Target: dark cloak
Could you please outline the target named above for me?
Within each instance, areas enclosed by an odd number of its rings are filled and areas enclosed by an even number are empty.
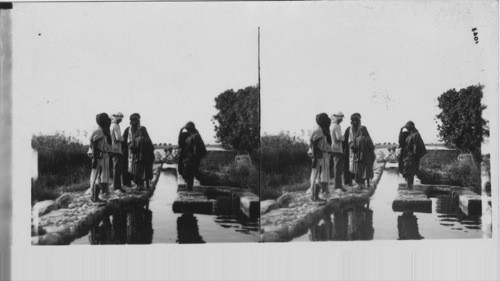
[[[178,140],[179,153],[178,160],[178,171],[180,175],[184,175],[183,163],[185,156],[185,154],[186,140],[189,135],[189,133],[185,127],[183,127],[180,131],[179,133]]]
[[[192,129],[192,131],[186,139],[183,153],[184,153],[182,161],[183,169],[184,174],[188,177],[193,177],[197,174],[199,166],[201,160],[207,153],[205,145],[200,135],[196,129]]]
[[[402,127],[400,130],[398,141],[399,147],[402,151],[406,144],[406,139],[408,136],[409,132],[403,132],[403,129],[406,127]],[[398,167],[399,173],[403,174],[403,169],[404,165],[403,162],[403,158],[400,154],[398,162],[399,160]]]
[[[415,129],[410,132],[404,141],[404,145],[402,148],[401,155],[402,163],[403,161],[402,173],[405,178],[410,176],[414,176],[418,173],[418,169],[420,160],[427,152],[423,141],[417,129]]]
[[[344,162],[343,166],[344,184],[348,185],[352,183],[351,172],[350,174],[349,167],[349,158],[350,152],[349,143],[350,127],[349,127],[345,130],[344,137],[344,141],[342,142],[343,154],[343,162]]]
[[[360,133],[354,140],[353,152],[355,153],[354,158],[354,167],[357,181],[364,179],[369,179],[373,178],[373,166],[375,159],[375,148],[373,142],[365,127],[359,129]]]
[[[135,180],[133,181],[139,182],[152,179],[153,176],[152,171],[153,163],[155,158],[154,151],[154,147],[145,127],[140,127],[138,135],[134,141],[134,148],[136,152],[136,162],[134,163],[136,166]]]

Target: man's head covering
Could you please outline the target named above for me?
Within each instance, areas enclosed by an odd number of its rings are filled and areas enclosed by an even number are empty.
[[[96,115],[96,122],[100,127],[104,129],[107,128],[109,129],[109,127],[111,124],[111,120],[108,115],[109,114],[103,113],[101,113]]]
[[[141,118],[140,114],[136,113],[134,113],[130,116],[130,120],[135,119],[141,120],[139,119]]]
[[[339,111],[340,112],[334,113],[331,117],[332,121],[336,123],[337,121],[342,119],[344,118],[344,114],[343,113]]]
[[[120,112],[118,112],[112,115],[112,120],[116,121],[117,120],[122,120],[123,118],[123,114]]]
[[[138,131],[140,136],[142,136],[146,138],[149,138],[149,135],[146,128],[147,127],[141,126]]]
[[[331,123],[331,120],[326,113],[321,113],[316,115],[316,123],[322,128],[329,127]]]
[[[338,112],[332,115],[335,117],[339,118],[343,118],[344,116],[344,114],[343,113],[339,111],[340,112]]]
[[[411,131],[415,130],[415,125],[413,121],[408,121],[405,126],[409,131]]]
[[[361,119],[361,115],[359,113],[355,113],[351,115],[351,120],[356,119]]]
[[[192,122],[190,121],[186,123],[185,127],[188,131],[189,130],[195,129],[195,124]]]

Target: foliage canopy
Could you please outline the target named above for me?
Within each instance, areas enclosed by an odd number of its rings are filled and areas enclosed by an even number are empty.
[[[215,127],[216,136],[215,137],[218,142],[227,147],[232,147],[238,151],[251,153],[259,148],[260,140],[259,142],[260,135],[259,88],[251,86],[244,89],[240,89],[236,93],[233,89],[227,90],[215,98],[215,107],[219,112],[213,116],[212,121]]]
[[[489,131],[487,121],[482,118],[482,113],[486,106],[481,103],[483,95],[483,85],[473,85],[458,91],[451,89],[442,94],[438,99],[438,106],[442,112],[435,116],[439,119],[441,124],[438,124],[439,136],[444,141],[447,146],[455,147],[467,152],[471,152],[476,160],[481,160],[481,144],[485,136],[489,136]]]

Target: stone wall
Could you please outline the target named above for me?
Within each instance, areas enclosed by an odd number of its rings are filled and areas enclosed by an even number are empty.
[[[460,153],[460,151],[456,149],[427,149],[427,153],[421,160],[421,165],[436,164],[436,163],[441,164],[447,164],[452,162],[455,161]]]

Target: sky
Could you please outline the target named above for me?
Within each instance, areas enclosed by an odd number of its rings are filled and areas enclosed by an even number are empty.
[[[367,127],[374,142],[397,142],[399,130],[409,119],[414,121],[426,143],[438,142],[435,115],[439,113],[437,97],[449,89],[459,89],[480,83],[485,86],[484,93],[490,97],[498,94],[498,25],[497,2],[473,3],[469,2],[433,1],[411,2],[407,1],[373,2],[356,2],[324,3],[314,5],[300,4],[287,6],[276,18],[271,26],[262,29],[262,132],[270,134],[285,131],[307,138],[307,131],[314,129],[316,113],[326,112],[330,115],[338,111],[343,112],[346,117],[341,125],[343,129],[348,128],[351,114],[358,112],[362,117],[362,123]],[[473,32],[475,26],[478,30],[479,43],[475,44]],[[303,136],[301,130],[306,132]]]
[[[243,5],[238,10],[228,4],[206,9],[207,5],[147,3],[70,3],[32,4],[16,4],[13,15],[14,67],[14,96],[21,106],[15,115],[19,123],[28,125],[33,134],[61,132],[82,137],[85,130],[90,133],[95,125],[95,115],[104,111],[110,115],[120,110],[125,115],[122,130],[128,125],[130,115],[137,111],[141,116],[141,122],[148,130],[153,142],[176,143],[179,129],[189,121],[194,122],[206,143],[214,143],[214,127],[211,120],[216,111],[214,98],[227,89],[237,90],[258,83],[257,59],[257,27]]]
[[[427,144],[438,141],[435,117],[438,113],[437,96],[450,89],[458,89],[480,83],[485,86],[485,104],[491,104],[498,92],[498,10],[496,1],[461,2],[441,1],[405,2],[385,1],[338,1],[332,2],[210,3],[118,3],[16,4],[13,16],[14,71],[14,102],[22,106],[15,107],[14,119],[36,133],[91,131],[97,113],[122,111],[127,118],[132,112],[139,112],[154,142],[175,142],[179,129],[188,121],[195,122],[206,142],[213,143],[215,135],[211,118],[215,113],[214,98],[226,89],[238,89],[257,84],[257,26],[261,27],[261,134],[275,134],[284,130],[307,139],[307,131],[314,129],[316,113],[342,111],[346,117],[341,127],[347,128],[350,114],[358,111],[375,142],[396,142],[399,129],[409,120],[413,120]],[[478,31],[478,45],[471,30],[474,26]]]

